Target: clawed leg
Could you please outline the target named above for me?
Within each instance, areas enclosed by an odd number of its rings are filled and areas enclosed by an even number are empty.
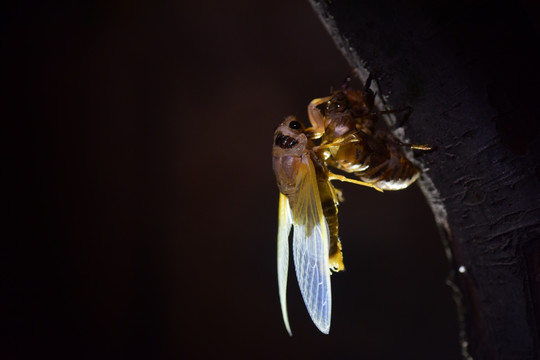
[[[433,147],[430,146],[425,144],[417,144],[405,143],[396,138],[394,140],[398,145],[408,147],[411,149],[417,150],[428,151],[433,150]]]
[[[325,118],[317,107],[319,105],[329,101],[333,97],[329,96],[322,98],[318,98],[311,101],[307,109],[309,120],[311,124],[311,128],[307,129],[313,134],[312,139],[320,138],[324,134],[325,128]]]
[[[348,178],[347,177],[329,172],[328,175],[329,180],[338,180],[343,182],[347,182],[372,188],[378,191],[382,192],[384,191],[380,188],[372,184],[365,182]]]
[[[411,148],[412,149],[426,151],[433,150],[433,147],[430,146],[425,144],[404,144],[402,145],[407,146]]]
[[[339,203],[345,202],[344,201],[345,199],[343,195],[343,191],[334,187],[333,188],[333,189],[335,193]]]
[[[359,141],[357,135],[356,137],[355,133],[352,133],[345,136],[339,137],[328,143],[324,143],[315,147],[314,150],[316,151],[320,149],[327,149],[332,147],[341,146],[351,143]]]

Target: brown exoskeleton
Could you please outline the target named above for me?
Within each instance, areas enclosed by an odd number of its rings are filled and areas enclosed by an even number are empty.
[[[371,74],[363,90],[353,90],[348,86],[348,82],[339,90],[333,92],[331,96],[315,99],[308,105],[308,114],[312,128],[308,129],[312,139],[320,138],[319,155],[325,159],[328,165],[349,173],[353,173],[363,181],[385,190],[399,190],[407,187],[417,179],[420,173],[419,169],[409,161],[403,152],[402,147],[407,146],[414,149],[430,150],[430,146],[404,144],[388,131],[375,128],[375,124],[380,115],[397,111],[379,111],[374,104],[374,93],[369,89],[371,81]]]

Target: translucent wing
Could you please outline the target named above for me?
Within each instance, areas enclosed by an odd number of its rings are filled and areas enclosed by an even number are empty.
[[[287,282],[289,258],[289,248],[288,239],[292,222],[292,216],[288,200],[286,196],[280,193],[279,204],[277,254],[277,262],[278,284],[281,307],[284,324],[289,334],[292,335],[289,323],[288,316],[286,298]]]
[[[326,334],[329,332],[331,315],[331,291],[329,261],[329,232],[327,223],[324,216],[319,194],[316,175],[314,165],[307,155],[300,166],[297,185],[297,199],[294,209],[292,210],[294,231],[293,242],[293,255],[297,278],[303,298],[311,318],[320,331]]]

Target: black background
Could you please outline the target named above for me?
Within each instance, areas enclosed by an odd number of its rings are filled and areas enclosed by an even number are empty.
[[[459,357],[456,316],[450,289],[445,284],[448,268],[429,208],[416,185],[404,191],[381,194],[367,188],[338,184],[347,199],[340,207],[340,229],[347,271],[332,276],[334,298],[331,335],[321,335],[309,319],[292,273],[289,284],[289,313],[294,336],[289,338],[282,323],[276,282],[275,255],[278,195],[270,160],[273,129],[285,115],[293,114],[307,122],[306,106],[312,98],[328,95],[331,87],[340,85],[350,69],[307,2],[236,1],[232,2],[150,2],[143,4],[115,1],[91,3],[19,3],[3,12],[2,29],[4,85],[4,156],[8,215],[3,252],[2,358],[144,359],[240,357],[247,358],[455,359]],[[413,139],[424,144],[431,139]]]

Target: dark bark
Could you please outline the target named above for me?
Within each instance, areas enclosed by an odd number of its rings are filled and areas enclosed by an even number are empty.
[[[464,358],[485,359],[540,359],[539,322],[540,308],[540,109],[538,98],[540,79],[540,16],[528,2],[442,1],[436,6],[428,1],[396,2],[388,1],[330,1],[310,0],[340,49],[361,78],[374,71],[378,78],[379,106],[393,108],[413,106],[414,112],[403,128],[397,129],[396,135],[415,143],[428,143],[436,147],[435,152],[416,154],[416,160],[425,171],[419,183],[434,213],[452,269],[448,283],[454,290],[461,330],[462,353]]]

